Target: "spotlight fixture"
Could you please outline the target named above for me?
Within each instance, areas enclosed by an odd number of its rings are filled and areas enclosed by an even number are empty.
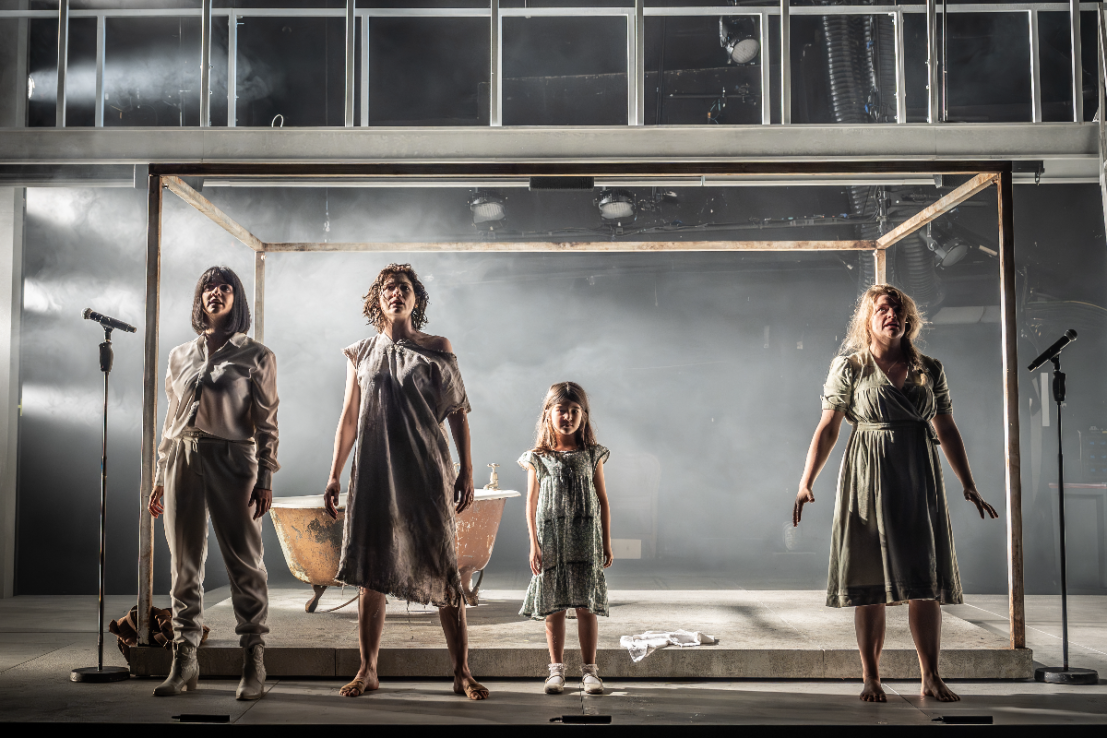
[[[938,267],[947,268],[956,264],[967,256],[971,248],[969,244],[955,236],[938,241],[933,235],[929,223],[923,238],[929,250],[935,254]]]
[[[753,63],[758,60],[761,48],[757,30],[751,17],[745,16],[721,16],[719,20],[719,44],[728,54],[728,64],[744,65]]]
[[[620,225],[625,221],[632,221],[635,216],[635,200],[629,191],[622,189],[602,190],[596,201],[602,219],[606,222]]]
[[[503,197],[495,190],[477,190],[469,201],[469,206],[472,213],[473,224],[483,226],[492,229],[507,217]]]

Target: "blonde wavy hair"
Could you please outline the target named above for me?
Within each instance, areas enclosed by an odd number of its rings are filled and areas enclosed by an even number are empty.
[[[867,350],[871,342],[870,325],[877,301],[883,296],[887,296],[900,306],[905,328],[905,332],[902,341],[902,349],[909,368],[925,379],[925,371],[921,359],[922,355],[915,346],[915,342],[920,334],[925,323],[924,316],[913,299],[901,290],[889,284],[878,284],[871,287],[859,297],[844,340],[839,353],[845,355]]]
[[[554,451],[556,434],[550,418],[550,410],[556,405],[568,402],[574,402],[581,406],[583,416],[581,426],[577,432],[577,442],[583,448],[594,446],[597,442],[591,421],[588,399],[585,391],[578,383],[565,381],[551,385],[546,395],[541,413],[537,421],[535,447],[531,450],[536,453],[548,453]]]

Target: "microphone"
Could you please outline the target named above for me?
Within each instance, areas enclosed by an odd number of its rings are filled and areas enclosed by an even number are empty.
[[[1077,332],[1072,329],[1068,329],[1063,336],[1036,358],[1029,367],[1029,371],[1034,371],[1043,364],[1058,355],[1066,346],[1077,338]]]
[[[85,319],[92,320],[99,323],[107,329],[116,329],[132,333],[136,333],[136,328],[118,319],[103,315],[94,311],[87,307],[82,314]]]

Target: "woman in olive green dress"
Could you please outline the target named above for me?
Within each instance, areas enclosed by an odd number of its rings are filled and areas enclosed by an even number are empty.
[[[946,701],[960,700],[938,676],[942,604],[961,604],[962,594],[938,449],[939,444],[964,489],[964,498],[975,505],[981,517],[999,517],[994,508],[982,499],[973,480],[964,445],[952,415],[952,404],[942,363],[920,353],[913,345],[923,324],[913,299],[890,285],[874,285],[860,298],[841,355],[833,361],[822,398],[822,417],[812,440],[794,507],[793,524],[798,526],[804,504],[814,503],[813,485],[837,440],[843,417],[855,426],[843,458],[835,507],[828,581],[828,607],[855,607],[855,628],[862,662],[864,683],[862,701],[886,702],[879,675],[879,660],[885,633],[885,606],[909,602],[909,620],[920,663],[923,695]]]

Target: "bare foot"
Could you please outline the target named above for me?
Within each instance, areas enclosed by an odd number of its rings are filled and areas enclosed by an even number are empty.
[[[860,701],[873,702],[887,702],[886,694],[881,686],[879,678],[865,678],[862,692],[860,696]]]
[[[488,689],[482,685],[470,674],[456,675],[453,686],[453,691],[459,695],[465,695],[471,700],[475,701],[488,699],[490,694]]]
[[[924,676],[922,680],[921,691],[922,696],[927,697],[932,697],[943,702],[951,702],[960,701],[961,698],[949,688],[937,674],[928,676]]]
[[[379,689],[379,681],[375,672],[359,672],[352,681],[340,688],[340,695],[347,697],[357,697],[367,692]]]

